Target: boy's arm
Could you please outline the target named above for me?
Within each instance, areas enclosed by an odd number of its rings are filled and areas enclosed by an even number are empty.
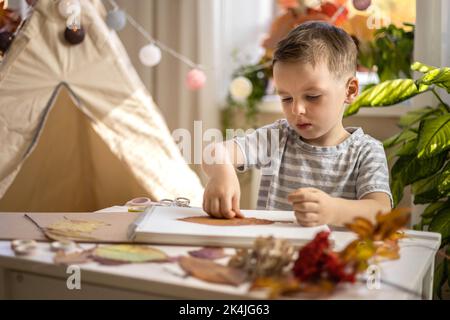
[[[234,168],[244,165],[245,158],[240,149],[234,141],[230,140],[223,143],[212,144],[207,147],[208,151],[203,153],[202,168],[209,178],[205,191],[203,199],[203,210],[210,215],[217,218],[224,218],[243,217],[239,207],[240,197],[240,185]]]
[[[244,156],[241,150],[238,146],[236,142],[232,140],[229,140],[222,143],[215,143],[208,146],[210,152],[207,152],[203,154],[202,168],[207,175],[209,177],[215,173],[215,171],[219,171],[223,169],[224,165],[228,166],[232,165],[233,169],[244,165]]]
[[[380,192],[373,192],[364,196],[359,200],[351,200],[340,198],[336,198],[336,210],[332,224],[341,226],[352,221],[356,217],[363,217],[369,220],[374,224],[376,220],[376,214],[379,212],[385,213],[391,210],[390,198],[386,193]]]
[[[374,223],[377,212],[389,212],[391,209],[390,198],[386,193],[380,192],[373,192],[368,194],[357,200],[352,200],[334,197],[316,188],[302,188],[293,192],[288,196],[288,200],[292,203],[297,220],[301,225],[309,227],[325,224],[340,226],[350,222],[356,217],[363,217]]]

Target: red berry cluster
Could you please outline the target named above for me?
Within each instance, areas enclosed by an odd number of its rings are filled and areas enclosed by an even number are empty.
[[[324,231],[317,234],[313,241],[312,241],[299,250],[299,254],[297,259],[294,264],[293,272],[296,277],[302,281],[307,281],[328,280],[335,283],[344,282],[355,282],[355,272],[346,270],[346,266],[340,259],[338,255],[330,250],[330,243],[328,239],[330,233]]]

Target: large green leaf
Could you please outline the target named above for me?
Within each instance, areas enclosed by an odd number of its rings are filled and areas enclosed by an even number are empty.
[[[442,237],[442,239],[445,239],[450,237],[450,207],[440,211],[440,213],[433,217],[433,219],[430,224],[429,229],[430,231],[435,232],[441,233]]]
[[[441,194],[436,190],[438,189],[434,189],[420,194],[414,195],[414,204],[427,204],[429,203],[438,201],[442,199],[443,198]]]
[[[434,69],[438,69],[436,67],[432,66],[426,65],[420,62],[415,62],[411,65],[411,69],[415,71],[418,71],[422,73],[426,73]]]
[[[434,174],[440,170],[445,160],[445,154],[439,154],[428,159],[419,159],[414,156],[405,156],[399,157],[391,170],[392,179],[391,186],[395,206],[400,201],[403,195],[403,187]]]
[[[446,280],[448,276],[447,260],[444,260],[436,266],[434,273],[433,286],[433,290],[434,296],[436,296],[440,299],[442,299],[442,294],[441,296],[442,291],[442,287]]]
[[[408,130],[404,130],[397,134],[383,141],[383,144],[384,148],[389,148],[400,143],[408,141],[416,138],[417,137],[417,133],[410,129],[406,129]]]
[[[349,116],[355,114],[362,107],[371,107],[388,106],[396,104],[427,90],[428,86],[419,84],[418,87],[413,79],[397,79],[395,80],[391,80],[385,81],[367,90],[363,91],[345,111],[344,116]]]
[[[411,190],[414,195],[422,194],[429,191],[434,190],[437,194],[438,192],[437,187],[438,187],[440,179],[440,172],[437,173],[431,176],[426,177],[413,183],[411,187],[412,187]]]
[[[400,118],[399,123],[400,127],[404,128],[412,126],[422,120],[427,118],[436,116],[440,115],[444,113],[442,109],[443,108],[437,107],[439,108],[433,108],[429,106],[426,107],[414,110],[408,112]]]
[[[422,78],[416,81],[420,85],[426,85],[428,86],[434,84],[438,86],[446,89],[449,94],[450,92],[450,68],[448,67],[443,67],[445,68],[433,69],[424,74]]]
[[[442,171],[440,175],[440,178],[438,183],[438,187],[437,187],[440,194],[444,196],[449,196],[450,194],[450,161],[449,161]]]
[[[426,158],[430,157],[447,149],[450,148],[450,114],[446,114],[434,119],[422,120],[419,131],[419,141],[417,146],[418,154],[418,158]]]
[[[447,281],[449,288],[450,286],[450,263],[448,259],[446,260],[447,268]],[[448,246],[446,252],[447,257],[450,257],[450,246]]]
[[[440,201],[432,203],[426,207],[424,211],[421,215],[422,218],[425,218],[432,217],[438,213],[443,209],[450,206],[450,201]]]
[[[415,155],[416,153],[416,152],[418,141],[417,139],[412,139],[414,140],[410,140],[404,143],[401,148],[397,151],[396,155],[399,156],[406,156]]]
[[[393,179],[390,186],[392,194],[394,205],[394,207],[397,206],[397,205],[403,197],[403,192],[405,185],[401,180],[402,179]]]

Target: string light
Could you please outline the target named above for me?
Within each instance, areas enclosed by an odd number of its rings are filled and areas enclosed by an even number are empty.
[[[229,88],[230,93],[234,100],[239,101],[243,101],[251,94],[253,90],[253,86],[250,80],[247,78],[243,76],[239,76],[232,81]]]
[[[81,17],[81,5],[79,1],[80,0],[60,0],[58,6],[58,10],[61,15],[65,18],[67,18],[66,25],[67,27],[75,32],[79,29],[81,28],[80,15]]]
[[[150,35],[134,18],[125,12],[126,17],[128,21],[148,42],[157,45],[161,49],[189,66],[194,69],[205,69],[199,64],[195,63],[188,58],[182,55],[150,36]],[[113,10],[120,8],[114,0],[107,0],[113,8]]]

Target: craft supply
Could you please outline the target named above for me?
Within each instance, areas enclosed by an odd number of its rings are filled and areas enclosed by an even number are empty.
[[[75,248],[76,246],[75,242],[67,240],[59,240],[61,241],[56,241],[52,242],[50,246],[52,251],[69,251]]]
[[[33,253],[37,247],[37,245],[36,241],[32,240],[13,240],[11,243],[11,247],[13,251],[14,251],[16,255],[29,255]]]

